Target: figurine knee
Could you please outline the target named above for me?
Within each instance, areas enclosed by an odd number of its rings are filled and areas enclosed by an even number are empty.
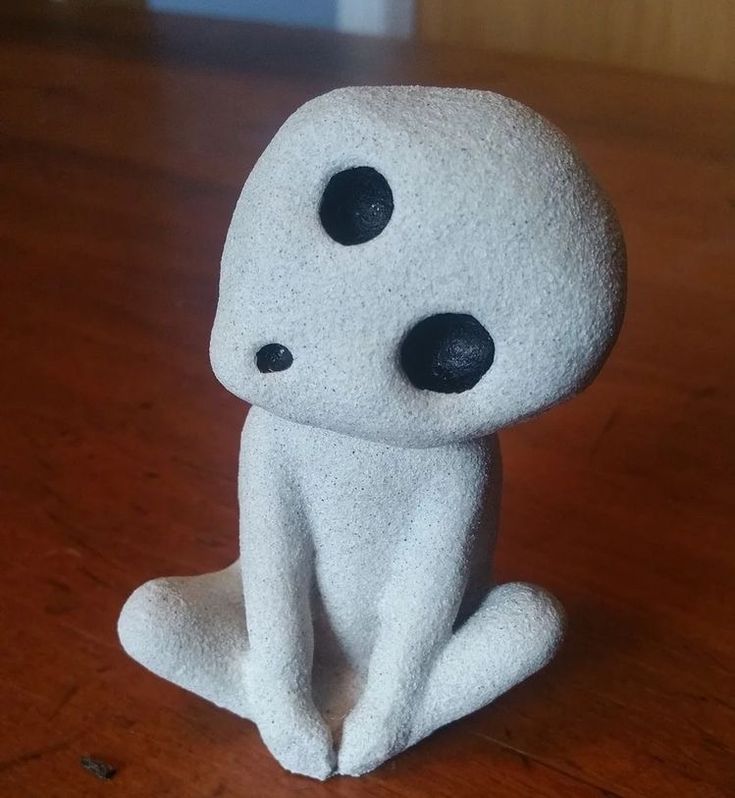
[[[564,614],[559,602],[543,589],[526,583],[508,583],[491,590],[481,605],[454,634],[438,657],[428,680],[422,707],[417,717],[411,745],[440,727],[484,707],[516,684],[530,676],[550,661],[563,638]]]
[[[130,656],[143,663],[151,670],[158,673],[157,662],[165,653],[161,645],[163,638],[171,637],[170,633],[172,625],[181,626],[182,613],[176,611],[176,597],[171,588],[169,579],[155,579],[143,584],[130,595],[123,608],[118,623],[118,636],[123,647]]]
[[[118,624],[119,639],[128,654],[156,674],[242,716],[249,716],[245,694],[244,670],[247,651],[247,638],[244,606],[239,582],[240,574],[237,563],[222,571],[197,577],[166,578],[149,581],[136,590],[124,605]]]
[[[474,692],[479,703],[476,709],[492,700],[548,663],[562,642],[564,626],[564,612],[558,601],[542,588],[530,584],[517,582],[501,585],[491,590],[479,608],[455,634],[446,651],[448,656],[443,664],[444,668],[461,666],[473,671]]]
[[[486,622],[494,637],[499,637],[503,641],[502,648],[509,663],[519,657],[528,676],[549,662],[560,645],[564,633],[565,617],[563,608],[555,597],[540,587],[526,583],[517,582],[501,585],[492,590],[478,611],[481,619],[486,614]],[[492,645],[498,643],[498,639],[487,641]]]

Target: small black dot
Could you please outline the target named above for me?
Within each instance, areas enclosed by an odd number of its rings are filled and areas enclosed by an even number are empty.
[[[332,239],[341,244],[347,246],[364,243],[376,237],[385,229],[393,213],[393,194],[385,177],[372,167],[359,166],[341,171],[332,176],[324,191],[321,201],[319,212],[321,222],[325,230]]]
[[[263,373],[268,373],[282,371],[287,369],[293,364],[293,356],[287,347],[277,343],[270,343],[259,349],[256,355],[256,364],[258,369]]]

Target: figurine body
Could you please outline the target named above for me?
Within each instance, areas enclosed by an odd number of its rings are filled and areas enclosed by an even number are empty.
[[[552,405],[584,387],[601,365],[618,331],[623,307],[624,254],[619,231],[608,205],[560,134],[529,110],[507,99],[481,92],[397,87],[341,90],[309,102],[285,124],[246,182],[225,246],[219,306],[210,349],[216,374],[227,388],[254,404],[244,427],[240,464],[241,560],[214,575],[153,580],[134,592],[120,618],[120,637],[127,651],[154,672],[256,723],[268,748],[286,769],[316,777],[365,773],[448,722],[478,709],[547,663],[562,637],[562,614],[555,600],[539,588],[520,583],[494,586],[491,575],[501,477],[497,430]]]

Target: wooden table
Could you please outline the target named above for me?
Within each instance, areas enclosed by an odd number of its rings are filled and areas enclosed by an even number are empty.
[[[534,60],[234,24],[18,3],[0,9],[0,233],[2,514],[0,796],[74,796],[531,796],[712,797],[735,796],[735,653],[733,488],[735,216],[732,158],[735,139],[735,92],[731,89]],[[622,338],[602,376],[582,398],[504,434],[506,483],[499,577],[541,582],[561,598],[571,617],[568,641],[553,665],[485,710],[446,729],[366,778],[321,784],[283,773],[262,747],[254,727],[152,676],[124,655],[116,641],[115,620],[127,593],[150,576],[213,570],[236,557],[235,471],[239,429],[246,409],[215,383],[206,357],[221,246],[238,189],[257,156],[283,119],[306,98],[343,83],[415,82],[490,88],[525,100],[563,127],[579,146],[620,209],[630,253],[630,306]],[[93,754],[119,767],[113,782],[98,781],[78,764],[81,754]]]

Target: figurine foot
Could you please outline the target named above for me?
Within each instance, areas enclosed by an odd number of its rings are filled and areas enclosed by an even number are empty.
[[[118,623],[118,634],[123,647],[130,656],[159,676],[243,717],[250,717],[245,688],[244,668],[247,649],[247,636],[239,561],[222,571],[193,577],[173,577],[152,580],[139,587],[129,598],[123,608]]]
[[[293,706],[284,705],[280,709],[285,710],[264,716],[258,725],[264,743],[283,768],[291,772],[320,780],[327,780],[334,772],[336,759],[330,730],[315,707]]]

